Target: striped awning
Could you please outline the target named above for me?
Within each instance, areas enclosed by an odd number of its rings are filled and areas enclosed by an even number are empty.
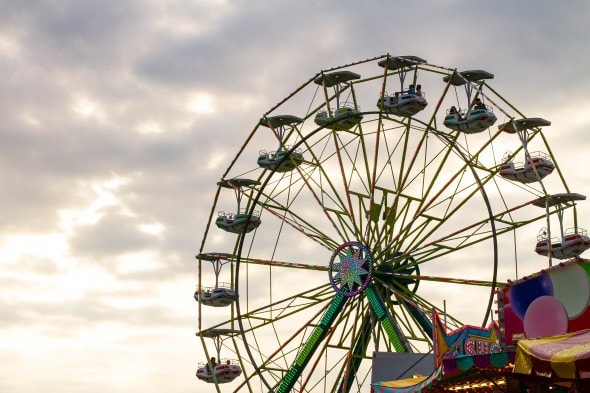
[[[590,379],[590,329],[556,336],[533,339],[523,339],[518,341],[514,373],[546,377],[550,378],[573,379],[577,377],[581,379]]]

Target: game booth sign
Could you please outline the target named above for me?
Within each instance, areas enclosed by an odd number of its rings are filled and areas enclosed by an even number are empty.
[[[428,376],[415,374],[410,378],[373,383],[371,391],[379,393],[440,392],[590,392],[590,261],[578,257],[514,281],[509,282],[497,292],[498,306],[498,318],[485,329],[473,326],[465,326],[449,333],[437,312],[433,312],[434,371]]]

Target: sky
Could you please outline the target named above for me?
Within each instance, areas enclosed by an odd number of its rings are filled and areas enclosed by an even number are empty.
[[[239,1],[207,0],[99,1],[0,1],[0,187],[3,193],[0,226],[0,387],[1,393],[202,392],[214,391],[194,377],[196,365],[205,356],[195,335],[197,308],[193,296],[197,278],[195,257],[202,239],[219,178],[261,115],[319,70],[385,54],[422,56],[431,62],[463,69],[484,69],[494,73],[496,86],[521,111],[553,121],[547,136],[573,191],[589,195],[590,175],[584,169],[590,146],[588,110],[590,103],[589,3],[585,1],[424,1]],[[590,202],[580,204],[578,214],[582,226],[590,226]]]

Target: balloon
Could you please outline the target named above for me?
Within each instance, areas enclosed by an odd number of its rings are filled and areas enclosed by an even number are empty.
[[[510,303],[516,315],[523,319],[527,309],[532,302],[539,297],[553,295],[553,286],[551,280],[547,274],[542,274],[535,277],[530,278],[513,285],[510,289],[509,294]]]
[[[534,300],[529,306],[526,312],[524,320],[524,330],[527,338],[548,337],[566,333],[568,329],[568,319],[567,312],[563,304],[557,298],[550,296],[541,296]]]
[[[590,300],[590,278],[585,270],[577,264],[571,264],[562,268],[548,272],[552,282],[554,293],[554,297],[558,299],[564,306],[570,319],[580,316],[586,309]]]

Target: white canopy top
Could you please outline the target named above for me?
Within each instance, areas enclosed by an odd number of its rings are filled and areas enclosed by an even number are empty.
[[[449,82],[453,85],[457,86],[462,85],[468,82],[475,82],[486,79],[493,79],[494,75],[486,71],[482,70],[467,70],[469,71],[456,72],[450,75],[443,77],[444,82]]]
[[[547,126],[551,125],[551,122],[541,118],[522,118],[524,119],[513,120],[498,126],[499,130],[501,130],[510,133],[515,133],[524,130],[543,126]]]
[[[360,75],[353,72],[344,70],[345,71],[338,71],[330,73],[323,73],[314,79],[314,82],[319,85],[324,85],[327,87],[332,87],[341,83],[347,82],[351,80],[360,79]]]
[[[409,55],[407,56],[388,57],[387,59],[378,62],[379,66],[383,67],[387,66],[387,68],[392,70],[401,68],[405,67],[409,67],[418,64],[425,64],[426,60],[416,56]]]

